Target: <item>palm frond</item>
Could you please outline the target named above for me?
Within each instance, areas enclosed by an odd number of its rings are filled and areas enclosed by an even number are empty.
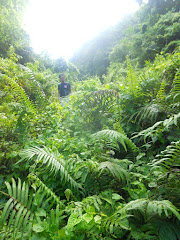
[[[45,170],[46,171],[53,173],[56,175],[58,175],[59,174],[62,185],[69,184],[71,189],[77,192],[78,190],[82,190],[83,188],[81,185],[74,180],[69,171],[69,168],[72,167],[67,165],[71,163],[69,161],[68,163],[63,160],[62,157],[60,157],[56,158],[47,148],[32,147],[28,149],[27,149],[22,152],[22,160],[26,159],[28,161],[32,160],[33,161],[37,164],[40,164],[40,167],[43,167]]]

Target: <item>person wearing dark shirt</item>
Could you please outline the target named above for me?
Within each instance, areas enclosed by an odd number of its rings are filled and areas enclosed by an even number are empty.
[[[59,77],[61,82],[62,83],[58,84],[58,98],[60,101],[60,98],[65,97],[71,93],[71,87],[70,83],[66,82],[65,81],[65,76],[64,74],[60,74]]]

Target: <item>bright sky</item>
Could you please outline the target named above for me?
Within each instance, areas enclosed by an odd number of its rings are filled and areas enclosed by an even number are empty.
[[[85,42],[96,36],[99,32],[112,25],[115,24],[126,14],[132,13],[138,9],[138,4],[133,0],[30,0],[24,18],[24,26],[31,38],[31,45],[38,54],[45,50],[51,57],[56,58],[61,56],[68,60],[79,47]]]

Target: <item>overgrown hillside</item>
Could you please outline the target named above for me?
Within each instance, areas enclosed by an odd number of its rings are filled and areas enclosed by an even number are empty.
[[[176,47],[180,45],[180,29],[179,25],[180,21],[180,13],[179,15],[180,8],[179,1],[166,0],[150,0],[147,4],[143,4],[139,11],[138,11],[133,15],[127,17],[115,26],[108,29],[99,35],[99,36],[85,44],[76,53],[72,58],[72,62],[79,68],[84,75],[94,76],[97,75],[101,77],[107,72],[107,67],[112,65],[115,63],[119,63],[123,64],[126,60],[126,56],[129,55],[135,65],[139,67],[144,67],[145,61],[153,61],[157,53],[160,54],[161,52],[168,53],[173,52]]]
[[[157,5],[153,5],[154,12],[162,11],[155,24],[150,24],[151,11],[147,20],[143,15],[150,6],[143,6],[137,14],[143,21],[147,21],[145,33],[133,30],[129,35],[125,34],[124,39],[114,45],[110,55],[111,60],[102,81],[98,76],[86,78],[86,69],[79,74],[78,69],[71,63],[66,64],[63,59],[53,61],[45,56],[38,56],[31,51],[34,60],[22,62],[15,45],[11,43],[5,53],[1,52],[0,65],[0,239],[55,240],[82,240],[86,239],[107,240],[115,239],[130,240],[180,240],[180,216],[179,212],[180,186],[180,72],[180,50],[178,46],[179,12],[171,8],[177,1],[167,1],[170,11],[164,10]],[[63,71],[71,83],[73,92],[65,105],[57,100],[58,73]],[[158,53],[148,54],[148,44],[154,44],[157,48]],[[25,1],[8,1],[13,7]],[[174,38],[175,44],[167,40],[170,33]],[[141,49],[136,48],[134,44],[142,40]],[[155,34],[161,35],[160,46]],[[128,46],[128,52],[120,53],[127,48],[122,45]],[[157,3],[157,1],[149,1],[149,4]],[[148,36],[151,31],[151,41]],[[165,25],[166,19],[170,22]],[[80,82],[80,78],[86,79]]]

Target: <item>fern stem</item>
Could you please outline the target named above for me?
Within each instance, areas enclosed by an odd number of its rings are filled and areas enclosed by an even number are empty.
[[[15,199],[13,197],[6,193],[2,191],[0,191],[0,193],[1,193],[9,197],[10,198]]]

